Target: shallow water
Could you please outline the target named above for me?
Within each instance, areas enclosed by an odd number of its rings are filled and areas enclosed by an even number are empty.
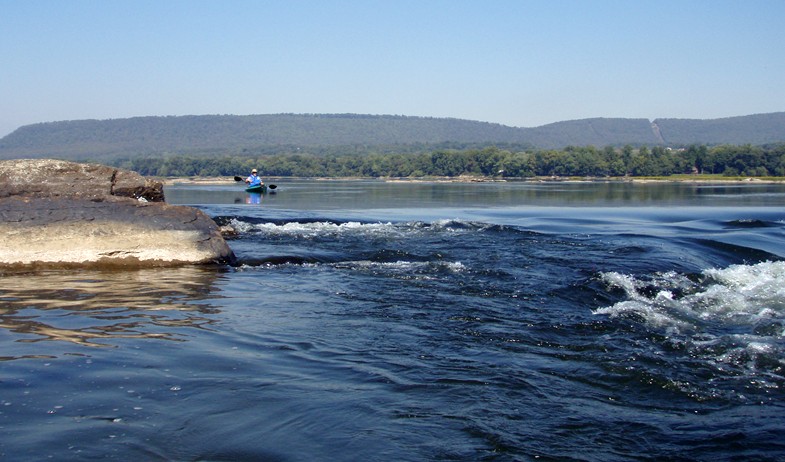
[[[280,181],[277,194],[253,197],[230,185],[168,187],[168,202],[195,205],[239,232],[230,242],[240,261],[239,266],[114,272],[53,272],[3,275],[0,281],[0,458],[17,459],[258,460],[781,460],[785,455],[782,431],[785,426],[785,187],[781,185],[551,184],[509,183],[476,184],[288,181]]]

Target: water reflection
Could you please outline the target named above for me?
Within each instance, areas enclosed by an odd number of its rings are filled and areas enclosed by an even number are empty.
[[[726,185],[670,182],[655,183],[611,182],[523,182],[487,183],[389,182],[374,180],[343,180],[325,181],[290,179],[280,185],[280,195],[259,198],[266,208],[280,208],[300,210],[454,207],[565,206],[659,206],[780,206],[785,200],[785,184],[747,183],[734,183]],[[173,185],[166,188],[167,202],[175,204],[231,204],[254,203],[245,193],[237,191],[236,186],[222,185]]]
[[[262,202],[262,195],[261,193],[257,193],[251,192],[252,193],[247,193],[245,199],[245,203],[250,205],[261,204]],[[239,199],[235,199],[235,203],[239,203],[240,201]]]
[[[131,338],[149,338],[184,341],[182,328],[206,328],[214,322],[210,315],[219,311],[209,303],[214,283],[221,273],[221,269],[200,267],[183,267],[128,271],[87,271],[70,272],[58,271],[30,274],[7,274],[0,277],[0,328],[10,331],[16,343],[32,343],[57,340],[92,347],[112,346],[112,339]],[[3,359],[27,356],[31,353],[21,346],[11,347],[6,344]]]

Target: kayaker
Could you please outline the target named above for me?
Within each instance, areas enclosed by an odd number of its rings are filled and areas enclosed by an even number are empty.
[[[245,179],[245,182],[250,186],[260,186],[264,184],[260,177],[257,176],[257,171],[256,169],[252,169],[251,174],[248,178]]]

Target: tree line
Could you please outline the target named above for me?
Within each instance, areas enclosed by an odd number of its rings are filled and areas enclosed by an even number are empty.
[[[765,146],[741,145],[723,145],[719,146],[693,145],[683,149],[625,146],[621,148],[585,146],[581,147],[570,146],[562,150],[528,150],[520,151],[505,149],[496,146],[461,150],[441,149],[425,153],[403,153],[341,154],[318,155],[305,152],[259,156],[230,155],[213,157],[174,155],[159,157],[140,157],[116,161],[116,166],[136,171],[143,175],[163,177],[244,175],[255,167],[262,176],[325,177],[453,177],[464,175],[516,177],[522,178],[539,176],[574,177],[667,176],[677,174],[693,173],[756,177],[767,176],[785,176],[785,143]]]

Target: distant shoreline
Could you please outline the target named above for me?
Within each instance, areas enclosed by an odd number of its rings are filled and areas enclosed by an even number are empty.
[[[636,183],[640,184],[655,183],[729,184],[777,184],[785,182],[785,177],[774,178],[770,177],[763,179],[752,177],[701,177],[679,176],[666,178],[662,177],[542,177],[508,178],[473,176],[462,176],[458,177],[397,178],[387,177],[374,178],[368,177],[264,177],[266,183],[279,182],[290,180],[338,181],[378,181],[390,183],[499,183],[503,182],[524,183]],[[233,177],[174,177],[172,178],[158,178],[164,185],[169,186],[180,184],[224,184],[241,183],[235,181]]]

